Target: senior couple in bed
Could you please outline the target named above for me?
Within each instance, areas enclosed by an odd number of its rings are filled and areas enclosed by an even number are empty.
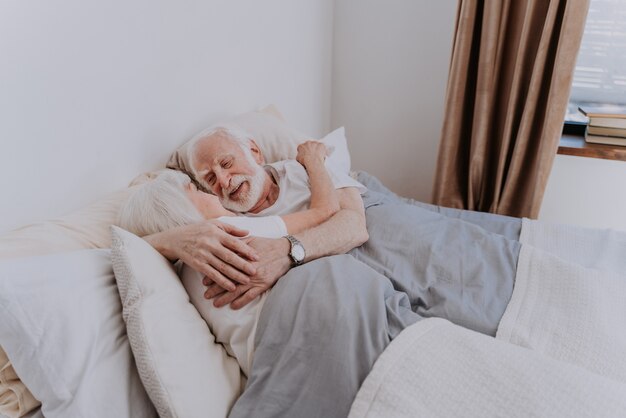
[[[169,259],[183,261],[182,280],[192,302],[230,354],[236,358],[248,379],[247,388],[231,410],[231,416],[346,416],[356,393],[378,356],[401,330],[424,317],[437,316],[493,336],[512,292],[519,247],[517,220],[468,214],[463,211],[445,210],[394,196],[372,177],[360,177],[370,190],[333,165],[324,163],[328,150],[319,142],[309,141],[299,146],[297,159],[264,165],[264,156],[252,137],[242,131],[218,126],[188,145],[185,167],[194,180],[179,172],[164,173],[140,188],[123,206],[120,216],[121,225],[138,234]]]

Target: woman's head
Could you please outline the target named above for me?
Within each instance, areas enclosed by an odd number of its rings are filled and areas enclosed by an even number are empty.
[[[205,219],[212,219],[221,216],[228,216],[233,215],[233,213],[224,208],[217,196],[210,194],[198,189],[196,185],[190,181],[185,185],[184,189],[187,196],[194,206]]]
[[[221,205],[218,198],[198,190],[186,174],[176,171],[165,171],[151,181],[139,187],[139,189],[129,197],[120,210],[119,217],[119,225],[129,231],[141,236],[149,235],[179,226],[185,225],[229,214]]]

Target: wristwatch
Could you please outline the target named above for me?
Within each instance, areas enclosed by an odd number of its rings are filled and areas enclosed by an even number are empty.
[[[305,258],[306,254],[305,250],[301,242],[292,235],[283,236],[290,242],[291,247],[289,255],[293,262],[294,267],[302,264]]]

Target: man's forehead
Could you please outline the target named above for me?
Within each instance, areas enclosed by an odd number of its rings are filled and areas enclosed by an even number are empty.
[[[219,135],[216,133],[210,136],[200,139],[196,147],[195,154],[195,159],[198,166],[209,165],[217,160],[226,155],[240,155],[242,151],[237,141],[223,134]]]

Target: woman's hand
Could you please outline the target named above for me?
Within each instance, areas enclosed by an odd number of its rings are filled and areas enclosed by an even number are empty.
[[[326,146],[322,142],[310,140],[298,145],[297,152],[296,160],[302,165],[306,168],[314,164],[323,164],[325,159],[327,155],[327,150]]]
[[[250,276],[250,283],[243,285],[237,285],[235,290],[226,292],[219,286],[207,277],[202,281],[207,287],[205,294],[205,299],[210,299],[215,298],[214,303],[216,307],[224,306],[230,304],[233,309],[238,309],[246,305],[262,294],[273,286],[279,278],[283,276],[289,269],[291,265],[291,261],[289,255],[290,243],[284,238],[271,239],[265,238],[254,237],[249,240],[249,244],[259,252],[260,256],[259,261],[255,263],[256,270],[256,274]]]
[[[203,274],[213,282],[226,290],[232,291],[236,289],[235,283],[246,284],[250,283],[250,277],[256,275],[257,269],[251,263],[258,260],[258,252],[245,241],[239,238],[246,236],[248,232],[218,221],[212,220],[199,223],[175,228],[143,238],[169,260],[179,259],[195,270]]]

